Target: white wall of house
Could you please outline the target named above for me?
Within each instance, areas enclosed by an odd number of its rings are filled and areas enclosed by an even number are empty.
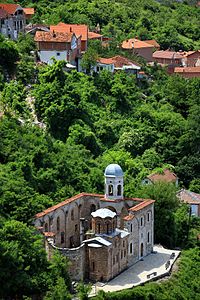
[[[102,71],[103,70],[107,70],[113,73],[114,71],[114,64],[108,64],[96,63],[98,64],[94,67],[94,71],[98,73]]]
[[[53,64],[52,57],[53,57],[57,60],[67,60],[67,50],[63,51],[58,51],[60,50],[56,51],[55,50],[53,51],[46,51],[42,50],[38,51],[38,53],[39,56],[41,61],[46,63],[49,64]]]
[[[191,204],[191,215],[196,216],[198,216],[198,205]]]

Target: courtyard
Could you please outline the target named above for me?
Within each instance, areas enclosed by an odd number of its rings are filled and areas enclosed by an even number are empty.
[[[155,245],[153,249],[153,253],[147,256],[117,276],[113,279],[106,283],[97,282],[92,288],[91,297],[98,293],[99,290],[102,290],[106,292],[110,292],[119,291],[125,289],[129,289],[135,286],[142,284],[151,280],[155,280],[165,276],[169,274],[171,270],[174,263],[178,257],[181,251],[166,249],[160,245]]]

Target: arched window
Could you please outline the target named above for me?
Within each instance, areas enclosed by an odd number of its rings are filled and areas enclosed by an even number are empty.
[[[147,221],[149,222],[151,218],[151,212],[148,212],[147,215]]]
[[[93,204],[91,204],[90,209],[90,213],[94,212],[95,210],[96,212],[96,206]]]
[[[134,244],[130,243],[130,254],[132,254],[133,250],[133,245]]]
[[[61,232],[61,243],[64,243],[64,232]]]
[[[142,216],[140,220],[140,225],[141,227],[144,226],[144,218]]]
[[[101,226],[99,222],[97,225],[97,233],[100,234],[101,230]]]
[[[117,188],[117,196],[121,196],[122,190],[122,189],[121,185],[118,185]]]
[[[57,217],[57,231],[61,230],[60,229],[60,219],[61,218]]]
[[[113,185],[111,183],[108,187],[108,192],[109,196],[113,196]]]
[[[150,232],[148,232],[147,238],[147,242],[150,243]]]
[[[106,225],[106,232],[108,235],[110,231],[110,227],[108,222]]]
[[[71,215],[71,220],[74,220],[74,210],[72,208]]]
[[[49,224],[45,223],[45,232],[48,232],[48,225]]]

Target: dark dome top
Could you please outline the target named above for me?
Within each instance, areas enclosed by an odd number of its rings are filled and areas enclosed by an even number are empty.
[[[111,164],[106,167],[104,175],[107,176],[123,176],[123,172],[121,168],[118,164]]]

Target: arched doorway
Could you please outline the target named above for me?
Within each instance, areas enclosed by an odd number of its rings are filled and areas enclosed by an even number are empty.
[[[144,253],[144,247],[143,243],[141,243],[140,250],[140,257],[143,257]]]

